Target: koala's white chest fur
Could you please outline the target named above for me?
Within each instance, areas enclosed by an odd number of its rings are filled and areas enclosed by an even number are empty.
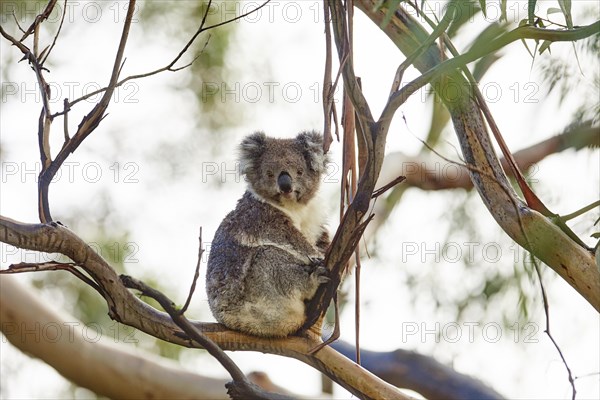
[[[326,209],[319,193],[307,203],[303,204],[298,203],[289,205],[285,207],[275,204],[264,199],[249,186],[247,189],[255,198],[262,202],[267,203],[278,209],[288,216],[294,225],[313,246],[319,239],[323,230],[323,224],[326,219]]]
[[[326,220],[326,210],[323,202],[319,195],[317,195],[306,204],[296,204],[292,206],[284,207],[274,204],[274,206],[286,214],[292,221],[294,225],[305,237],[312,244],[316,243],[321,235],[323,222]]]

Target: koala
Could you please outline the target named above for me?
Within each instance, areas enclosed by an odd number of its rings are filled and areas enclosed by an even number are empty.
[[[206,286],[210,308],[216,320],[231,329],[257,336],[268,337],[285,337],[297,331],[305,321],[305,305],[314,295],[318,287],[329,280],[322,260],[329,241],[324,224],[326,209],[317,195],[321,179],[328,161],[322,150],[322,136],[315,132],[302,132],[293,139],[279,139],[268,137],[262,132],[257,132],[243,139],[239,147],[241,172],[245,175],[248,186],[235,209],[227,215],[218,228],[211,246],[207,269]]]

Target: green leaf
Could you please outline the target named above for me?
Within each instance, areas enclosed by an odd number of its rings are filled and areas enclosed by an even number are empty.
[[[495,62],[499,60],[502,56],[497,53],[489,54],[481,58],[474,63],[472,70],[472,74],[476,80],[476,81],[480,81],[485,74]]]
[[[535,48],[533,52],[533,56],[531,65],[530,70],[530,74],[532,70],[533,71],[534,64],[535,62],[535,58],[537,54],[539,46],[539,40],[535,40]]]
[[[550,46],[552,42],[548,40],[544,40],[544,41],[540,47],[539,48],[539,52],[540,56],[545,50],[548,50],[549,53],[551,53],[550,48]]]
[[[528,0],[528,21],[529,25],[533,25],[534,21],[535,13],[535,8],[537,0]]]
[[[569,29],[573,29],[573,24],[571,12],[571,0],[558,0],[559,5],[563,14],[565,17],[566,22],[567,26]]]
[[[520,39],[523,44],[528,52],[532,58],[535,58],[535,55],[531,51],[525,40],[526,39]],[[519,27],[526,26],[528,23],[527,19],[524,19],[520,21],[518,25]]]
[[[507,29],[507,25],[505,24],[493,23],[488,25],[485,29],[478,34],[473,42],[470,47],[471,50],[475,48],[484,48],[488,47],[489,43],[495,39],[506,33]]]
[[[500,22],[507,21],[508,21],[507,16],[507,11],[506,13],[507,7],[507,0],[501,0],[500,4],[501,12],[500,18],[499,20]]]
[[[486,6],[486,0],[479,0],[480,6],[483,14],[487,19]]]
[[[562,10],[560,8],[552,7],[547,10],[547,15],[558,13],[562,13]]]
[[[481,11],[479,8],[475,7],[473,3],[466,1],[460,1],[454,0],[446,5],[449,12],[451,6],[454,11],[453,19],[450,25],[447,30],[448,36],[452,38],[456,35],[460,28],[464,26],[464,25],[473,21],[475,15]]]

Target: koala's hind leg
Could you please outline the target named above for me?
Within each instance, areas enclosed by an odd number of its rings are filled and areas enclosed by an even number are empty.
[[[313,297],[319,285],[329,280],[321,260],[308,258],[303,262],[295,255],[274,246],[262,246],[253,256],[245,279],[246,303],[241,314],[248,314],[244,320],[252,320],[262,329],[261,336],[286,336],[298,330],[305,321],[305,301]]]

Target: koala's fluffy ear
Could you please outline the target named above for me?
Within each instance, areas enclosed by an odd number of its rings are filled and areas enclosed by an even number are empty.
[[[328,157],[323,153],[323,138],[321,134],[312,130],[311,132],[303,132],[297,135],[296,141],[302,144],[305,150],[304,155],[311,169],[318,172],[323,172],[328,161]]]
[[[246,174],[250,169],[254,168],[254,164],[261,156],[264,150],[266,142],[266,136],[264,132],[260,131],[252,134],[244,138],[240,144],[239,149],[239,155],[240,169],[242,174]]]

